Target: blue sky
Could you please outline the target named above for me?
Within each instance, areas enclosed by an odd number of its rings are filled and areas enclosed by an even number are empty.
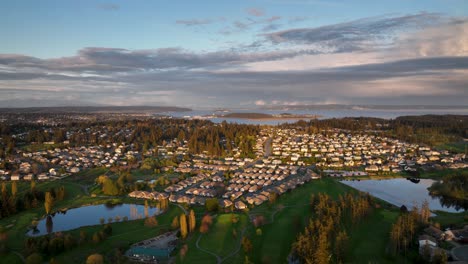
[[[468,104],[466,93],[466,74],[468,1],[458,0],[349,1],[321,0],[175,1],[58,1],[0,1],[0,96],[8,101],[21,100],[56,102],[67,100],[85,104],[112,104],[197,105],[201,103],[212,106],[260,106],[266,104],[353,103],[409,104],[413,103]],[[388,71],[396,63],[409,67],[407,72],[389,75]],[[428,63],[441,62],[452,59],[456,62],[454,67],[429,67]],[[365,65],[382,65],[382,73],[371,73]]]

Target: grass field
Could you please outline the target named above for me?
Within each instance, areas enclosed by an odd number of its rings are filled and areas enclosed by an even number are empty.
[[[248,212],[241,214],[245,221],[240,221],[236,227],[231,224],[231,214],[219,214],[209,233],[201,238],[199,244],[202,248],[219,255],[223,258],[235,251],[239,238],[234,238],[231,230],[236,229],[238,236],[245,227],[245,236],[249,238],[253,245],[253,250],[248,255],[249,260],[255,263],[285,263],[293,242],[295,241],[297,233],[302,231],[312,214],[309,204],[310,194],[325,193],[335,198],[346,192],[357,192],[333,179],[327,178],[320,180],[314,181],[283,195],[272,205],[267,203],[252,209]],[[398,210],[394,209],[379,208],[374,211],[365,221],[355,226],[349,236],[352,237],[349,250],[350,262],[375,263],[392,263],[406,260],[397,258],[387,257],[386,251],[388,236],[391,226],[399,214]],[[186,241],[190,249],[182,262],[178,257],[179,263],[216,263],[216,257],[197,249],[195,243],[199,235],[195,233]],[[259,228],[263,231],[258,235],[252,223],[247,221],[250,214],[251,217],[260,215],[264,216],[267,223]],[[242,249],[222,262],[224,263],[244,263],[245,255]]]
[[[59,261],[62,263],[66,263],[70,261],[77,263],[83,263],[87,256],[94,253],[100,253],[104,255],[111,255],[114,253],[113,249],[120,247],[127,247],[132,244],[158,235],[169,230],[172,219],[176,216],[180,215],[182,211],[178,206],[170,206],[169,210],[163,214],[157,217],[158,222],[158,226],[153,228],[144,226],[144,220],[139,220],[114,223],[111,224],[113,231],[112,235],[105,240],[97,244],[90,242],[87,244],[61,254],[55,257]],[[79,236],[80,231],[85,231],[89,238],[93,233],[102,229],[102,226],[98,225],[96,226],[85,227],[70,231],[75,237]]]
[[[447,227],[456,228],[463,228],[463,226],[468,225],[468,211],[463,212],[459,213],[451,213],[447,212],[437,211],[436,216],[431,218],[432,220],[433,221],[439,223],[442,227],[447,228]]]
[[[105,174],[109,171],[108,170],[107,168],[95,168],[91,169],[85,170],[73,175],[69,176],[67,179],[74,182],[85,185],[89,185],[94,184],[97,177],[101,175]]]
[[[468,147],[468,142],[460,141],[461,142],[456,142],[448,143],[436,146],[437,149],[442,149],[447,150],[451,152],[460,153],[464,153],[467,151]]]
[[[208,234],[203,236],[199,244],[202,248],[219,255],[225,257],[235,250],[240,238],[234,238],[231,231],[235,228],[239,237],[242,231],[245,227],[245,234],[252,242],[254,250],[249,255],[249,259],[255,263],[260,263],[264,262],[273,263],[284,263],[298,232],[302,231],[308,219],[311,215],[309,200],[311,194],[325,193],[335,198],[348,191],[355,191],[350,188],[332,179],[324,179],[311,182],[279,197],[275,204],[271,205],[267,203],[254,208],[247,213],[241,214],[241,221],[234,226],[231,224],[231,214],[220,214]],[[192,263],[196,262],[211,263],[216,263],[215,257],[196,249],[195,243],[199,234],[194,234],[187,242],[189,246],[189,250],[187,255],[182,263]],[[256,234],[256,230],[252,223],[247,221],[250,214],[251,216],[262,215],[268,223],[261,227],[262,232],[261,236]],[[245,258],[242,248],[238,253],[233,256],[226,259],[224,263],[242,263]]]
[[[97,252],[105,255],[110,252],[113,253],[113,249],[122,246],[126,246],[145,239],[156,236],[162,232],[166,231],[170,226],[171,222],[175,215],[179,215],[183,212],[178,206],[171,206],[167,212],[157,217],[158,222],[158,226],[154,228],[144,226],[144,220],[140,220],[112,223],[113,235],[98,244],[90,243],[80,246],[55,257],[60,263],[66,263],[71,260],[77,263],[83,263],[87,256],[93,253]],[[13,250],[22,253],[26,230],[30,223],[30,221],[38,216],[37,212],[28,211],[15,219],[7,219],[13,222],[14,226],[8,231],[9,241],[9,247]],[[73,234],[75,238],[79,237],[80,231],[85,231],[89,238],[96,232],[102,229],[101,225],[83,227],[63,233],[69,233]],[[2,263],[21,263],[19,257],[12,253],[6,256],[9,261],[7,262],[0,261]],[[2,220],[1,225],[6,224]]]
[[[245,214],[221,214],[216,217],[208,233],[201,236],[199,243],[200,247],[213,253],[220,256],[222,258],[226,258],[238,248],[241,237],[242,230],[248,226],[248,216]],[[176,260],[180,263],[216,263],[216,257],[200,250],[196,246],[196,242],[200,235],[197,229],[197,231],[190,235],[186,242],[189,249],[187,254],[183,260],[179,256]],[[240,220],[236,223],[232,223],[232,216],[237,216]],[[237,235],[233,235],[234,229]]]
[[[389,235],[392,224],[395,222],[399,215],[399,212],[394,210],[392,211],[385,209],[376,209],[372,214],[367,217],[359,224],[353,227],[348,235],[350,238],[349,244],[350,246],[347,261],[355,263],[403,263],[404,259],[389,257],[386,251],[389,239]]]
[[[216,255],[226,256],[233,251],[234,251],[238,244],[237,241],[238,239],[233,236],[233,229],[240,235],[241,233],[241,229],[247,225],[248,219],[246,215],[239,215],[239,222],[235,223],[232,222],[232,216],[235,214],[222,214],[217,217],[212,226],[213,232],[209,232],[208,234],[202,236],[200,240],[199,246],[203,248],[214,249],[213,253],[218,254]]]
[[[51,187],[56,188],[62,186],[66,189],[65,200],[55,202],[52,211],[56,211],[62,209],[78,207],[109,202],[121,202],[142,204],[145,201],[122,196],[124,197],[92,197],[85,194],[81,184],[73,182],[69,179],[65,179],[59,181],[37,182],[36,189],[43,191],[48,191]],[[9,238],[8,242],[8,246],[13,249],[18,251],[22,249],[24,243],[25,235],[32,221],[40,219],[45,216],[45,209],[41,203],[38,208],[19,213],[5,219],[0,219],[0,226],[5,227]],[[20,182],[18,184],[18,194],[20,196],[30,189],[30,183]],[[97,174],[97,170],[92,173]]]

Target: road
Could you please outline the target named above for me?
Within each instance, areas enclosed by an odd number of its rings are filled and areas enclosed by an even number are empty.
[[[272,139],[271,137],[269,138],[265,141],[264,146],[265,153],[264,155],[265,157],[269,157],[271,154],[272,143]]]
[[[197,239],[196,244],[197,249],[210,255],[211,255],[216,258],[216,260],[217,264],[220,264],[229,258],[235,255],[239,252],[241,248],[241,244],[242,238],[243,237],[246,230],[246,228],[244,228],[243,230],[242,228],[241,234],[239,237],[239,239],[235,250],[234,250],[226,256],[223,258],[215,253],[207,250],[199,246],[199,242],[203,235],[201,233]]]

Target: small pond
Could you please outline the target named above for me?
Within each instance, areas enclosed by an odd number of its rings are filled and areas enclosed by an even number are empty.
[[[428,202],[431,210],[438,210],[448,212],[463,212],[466,208],[464,202],[450,201],[441,197],[431,196],[427,188],[431,186],[435,181],[430,179],[422,179],[415,181],[403,178],[398,179],[378,180],[346,180],[341,182],[358,190],[363,192],[367,192],[374,196],[386,201],[399,207],[405,205],[410,210],[412,206],[416,204],[419,208],[426,199]]]
[[[125,216],[130,220],[144,218],[146,214],[144,205],[128,204],[119,204],[115,205],[103,204],[88,206],[70,209],[66,211],[56,213],[49,217],[40,220],[35,231],[31,230],[26,234],[30,236],[38,236],[60,231],[65,231],[75,229],[84,226],[96,225],[100,224],[100,219],[104,217],[106,224],[112,217],[112,222],[116,222],[116,217],[122,221]],[[160,213],[159,209],[155,207],[147,207],[147,214],[149,216],[156,215]]]

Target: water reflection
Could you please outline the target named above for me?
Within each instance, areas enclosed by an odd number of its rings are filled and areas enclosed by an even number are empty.
[[[435,196],[431,196],[427,189],[436,181],[428,179],[407,179],[401,178],[399,179],[377,180],[347,181],[342,181],[342,183],[364,192],[367,192],[376,197],[386,201],[399,207],[403,205],[409,208],[415,205],[420,206],[426,199],[429,203],[430,210],[437,210],[449,212],[457,212],[467,210],[466,201],[454,201],[445,197]]]
[[[49,234],[55,232],[75,229],[83,226],[98,225],[100,224],[101,217],[107,221],[121,221],[125,219],[133,220],[142,218],[146,215],[150,216],[159,214],[161,210],[155,207],[148,207],[146,211],[144,205],[126,204],[114,204],[111,206],[108,204],[103,204],[99,205],[89,206],[78,208],[70,209],[66,211],[59,211],[39,221],[37,227],[29,231],[26,235],[35,236]]]
[[[46,219],[46,228],[47,234],[51,234],[53,230],[53,223],[52,216],[50,215],[48,215]]]
[[[442,206],[447,207],[452,207],[456,209],[457,211],[460,210],[467,210],[468,208],[468,200],[458,199],[441,195],[434,195],[430,194],[432,198],[438,198]]]
[[[405,178],[408,180],[413,183],[418,184],[420,181],[420,179],[418,178]]]

